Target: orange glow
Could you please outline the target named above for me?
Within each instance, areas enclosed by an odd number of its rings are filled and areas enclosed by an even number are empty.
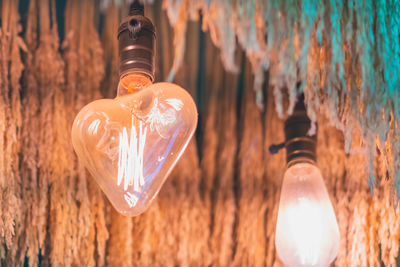
[[[137,216],[146,210],[159,191],[162,185],[184,151],[197,126],[197,109],[192,97],[185,90],[174,84],[168,83],[155,83],[133,93],[127,93],[123,85],[119,86],[119,96],[114,99],[103,99],[95,101],[85,106],[79,113],[74,122],[72,132],[72,142],[77,155],[98,183],[114,207],[122,214],[126,216]],[[135,77],[129,76],[129,81],[145,81],[144,77]]]
[[[331,263],[335,258],[338,252],[340,239],[336,217],[320,172],[317,167],[309,163],[297,163],[289,168],[286,172],[283,182],[279,207],[275,240],[278,254],[281,260],[289,267],[324,267]]]
[[[143,74],[139,73],[129,73],[121,78],[120,83],[121,86],[127,90],[126,94],[127,93],[134,93],[150,85],[152,82],[149,77]]]

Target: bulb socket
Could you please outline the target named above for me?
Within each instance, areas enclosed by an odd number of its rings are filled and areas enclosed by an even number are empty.
[[[285,137],[286,159],[288,167],[296,163],[301,162],[305,162],[316,163],[316,153],[317,133],[312,136],[308,135],[311,125],[311,121],[307,115],[304,103],[304,97],[302,94],[299,98],[294,111],[292,115],[285,121]]]
[[[144,7],[139,1],[135,1],[131,4],[130,9],[129,16],[123,20],[118,29],[119,53],[119,70],[120,78],[129,73],[135,72],[147,75],[154,82],[155,70],[155,51],[156,39],[155,28],[151,21],[146,17],[144,15]]]

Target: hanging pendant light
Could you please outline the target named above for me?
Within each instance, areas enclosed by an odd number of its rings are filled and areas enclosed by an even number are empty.
[[[153,84],[154,76],[155,29],[150,20],[144,16],[144,7],[138,1],[134,1],[130,9],[129,17],[122,22],[118,31],[120,63],[120,80],[116,99],[101,99],[88,104],[79,113],[76,117],[72,128],[72,142],[79,159],[86,167],[117,211],[126,216],[136,216],[145,211],[149,206],[187,146],[197,126],[197,111],[196,106],[190,94],[176,84],[162,82]]]
[[[316,164],[316,134],[312,136],[308,135],[311,124],[304,106],[303,97],[300,97],[293,114],[285,121],[285,144],[270,147],[270,151],[274,152],[285,145],[287,154],[287,169],[283,178],[275,236],[275,245],[278,254],[283,263],[290,267],[324,267],[331,263],[337,256],[340,240],[339,230],[335,214],[324,182],[320,171]]]

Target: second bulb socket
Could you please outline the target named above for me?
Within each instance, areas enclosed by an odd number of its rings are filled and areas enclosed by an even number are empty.
[[[286,159],[288,166],[292,165],[298,162],[305,162],[316,163],[316,147],[317,137],[316,130],[314,135],[310,136],[309,134],[311,126],[311,121],[307,115],[306,110],[304,104],[304,99],[301,95],[299,98],[294,111],[292,115],[285,121],[285,137]]]

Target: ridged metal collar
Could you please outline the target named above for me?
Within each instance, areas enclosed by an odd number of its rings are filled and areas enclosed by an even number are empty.
[[[118,29],[119,51],[119,72],[121,77],[128,73],[133,72],[142,73],[150,77],[151,80],[154,81],[155,67],[155,53],[156,37],[155,28],[152,22],[148,18],[144,16],[144,8],[138,1],[134,1],[130,8],[129,16],[123,20]]]
[[[316,159],[316,152],[317,134],[310,136],[308,135],[311,125],[311,121],[307,115],[306,110],[304,104],[304,96],[299,97],[299,98],[294,111],[292,115],[285,121],[285,137],[286,157],[287,165],[289,166],[297,162],[308,162],[315,163]]]

